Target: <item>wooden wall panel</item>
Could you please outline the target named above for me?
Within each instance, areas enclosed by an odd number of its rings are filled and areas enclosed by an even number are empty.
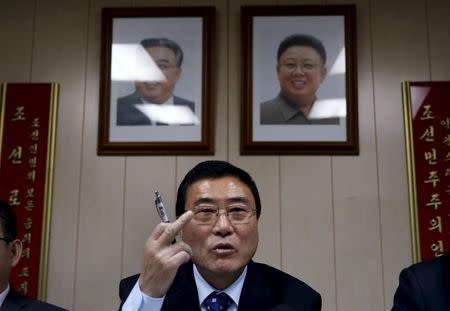
[[[425,1],[400,1],[392,2],[383,0],[371,2],[372,51],[373,58],[375,108],[378,175],[379,180],[382,235],[382,258],[385,299],[385,309],[389,309],[392,305],[392,299],[397,283],[399,271],[405,266],[411,263],[411,244],[407,185],[402,104],[400,82],[407,80],[428,80],[430,76],[428,64],[428,53],[426,28]]]
[[[97,1],[91,4],[89,14],[86,86],[86,92],[84,106],[84,115],[82,153],[81,183],[76,272],[74,310],[115,310],[118,305],[118,282],[121,276],[121,261],[124,202],[125,172],[125,161],[123,157],[98,157],[96,153],[97,140],[99,94],[100,26],[101,7],[123,5],[125,1]]]
[[[450,32],[448,31],[450,28],[450,6],[448,2],[444,0],[440,1],[435,1],[427,0],[427,7],[426,12],[428,31],[430,58],[431,80],[437,81],[438,80],[450,80]]]
[[[35,1],[20,0],[18,1],[0,1],[0,39],[3,43],[3,47],[0,51],[1,68],[0,73],[0,82],[30,82],[31,72],[31,57],[33,48],[34,32]]]
[[[48,276],[48,301],[69,308],[73,308],[77,235],[79,206],[81,154],[83,121],[83,105],[85,89],[86,45],[86,39],[89,1],[67,1],[63,3],[52,0],[46,0],[37,2],[36,7],[32,71],[32,82],[58,82],[60,89],[58,108],[57,133],[55,157],[52,219]],[[61,254],[64,254],[64,260],[61,260]]]
[[[336,277],[335,272],[334,222],[333,215],[331,172],[331,157],[281,157],[280,165],[281,177],[280,188],[281,224],[282,269],[307,283],[322,295],[323,310],[335,310]]]
[[[122,253],[123,259],[122,278],[140,272],[143,247],[145,242],[154,228],[160,221],[159,217],[156,211],[154,203],[155,196],[153,191],[158,190],[162,197],[169,214],[171,220],[175,219],[175,208],[174,193],[176,193],[175,182],[175,161],[174,157],[134,157],[126,159],[126,176],[124,202],[123,228],[124,232]],[[118,280],[116,283],[118,287]]]

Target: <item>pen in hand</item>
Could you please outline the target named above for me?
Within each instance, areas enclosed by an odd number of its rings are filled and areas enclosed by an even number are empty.
[[[163,204],[162,199],[158,191],[155,191],[155,206],[159,216],[164,223],[170,223],[167,212]],[[171,243],[171,244],[175,244],[176,243],[176,239],[174,239]]]
[[[155,191],[155,206],[159,216],[164,223],[170,223],[167,212],[163,204],[162,199],[158,191]]]

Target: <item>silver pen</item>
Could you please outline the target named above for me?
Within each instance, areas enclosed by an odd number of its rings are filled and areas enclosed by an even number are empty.
[[[167,212],[163,204],[162,199],[158,191],[155,191],[155,206],[159,216],[164,223],[170,223]]]

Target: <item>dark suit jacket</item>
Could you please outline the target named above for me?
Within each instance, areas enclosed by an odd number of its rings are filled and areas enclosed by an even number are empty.
[[[279,93],[278,96],[270,100],[261,103],[260,110],[260,125],[279,125],[300,124],[323,125],[339,125],[340,121],[338,117],[323,118],[317,119],[310,119],[306,118],[303,114],[298,108],[296,104],[291,102],[286,98]]]
[[[0,311],[60,311],[67,311],[67,310],[47,303],[36,300],[31,299],[27,297],[21,295],[11,288],[2,305],[0,308]]]
[[[118,98],[117,103],[117,118],[116,123],[118,126],[122,125],[126,125],[130,126],[135,125],[151,125],[152,123],[150,119],[138,109],[133,105],[143,103],[138,93],[136,91],[135,93],[122,97]],[[175,96],[173,98],[174,105],[179,106],[186,106],[190,108],[194,113],[194,109],[195,105],[194,102]]]
[[[256,263],[252,261],[248,264],[247,273],[242,290],[239,302],[238,310],[243,311],[252,311],[257,310],[259,311],[270,310],[276,306],[276,310],[321,310],[321,299],[320,295],[307,285],[301,281],[281,271],[264,264]],[[178,271],[173,283],[166,294],[162,308],[162,310],[172,311],[170,310],[198,311],[200,307],[197,290],[193,273],[193,263],[188,263],[181,266]],[[138,279],[139,275],[135,275],[121,280],[119,293],[122,303],[125,301]]]
[[[408,310],[409,311],[446,311],[450,310],[450,252],[446,255],[419,263],[413,265],[402,270],[399,279],[399,285],[394,297],[394,305],[392,309],[394,311]]]

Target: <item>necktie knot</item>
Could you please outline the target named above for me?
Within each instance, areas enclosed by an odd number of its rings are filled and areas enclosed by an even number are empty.
[[[205,300],[204,302],[205,306],[208,311],[226,311],[230,306],[233,302],[231,298],[225,293],[212,292]]]

